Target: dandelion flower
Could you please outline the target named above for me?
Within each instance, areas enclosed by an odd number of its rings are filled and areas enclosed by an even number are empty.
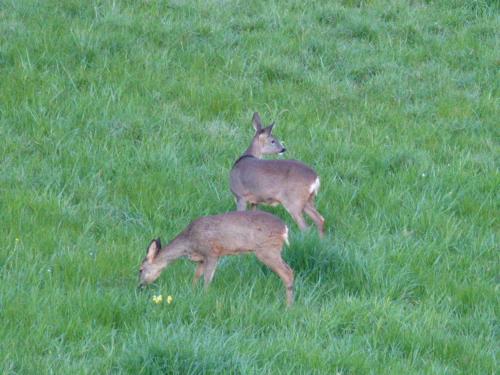
[[[173,298],[170,294],[167,298],[167,303],[170,304],[173,302]]]
[[[156,305],[157,304],[161,303],[163,299],[162,296],[163,295],[159,295],[157,296],[153,296],[153,301]]]

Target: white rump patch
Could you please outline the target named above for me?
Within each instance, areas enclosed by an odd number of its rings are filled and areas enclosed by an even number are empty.
[[[285,226],[285,232],[283,234],[283,238],[287,246],[289,246],[288,233],[288,228],[289,227]]]
[[[318,176],[316,179],[311,185],[309,189],[309,192],[314,194],[317,195],[320,187],[320,180]]]

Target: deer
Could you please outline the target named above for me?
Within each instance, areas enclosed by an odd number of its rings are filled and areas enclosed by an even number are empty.
[[[219,258],[223,256],[253,252],[258,259],[280,277],[286,289],[286,303],[289,308],[293,303],[293,284],[294,280],[293,271],[282,258],[281,253],[285,242],[288,246],[288,227],[277,217],[269,213],[257,210],[243,212],[235,211],[218,215],[201,217],[191,223],[167,245],[162,247],[160,238],[151,241],[148,247],[146,255],[141,264],[139,274],[139,288],[141,289],[155,281],[169,264],[180,258],[187,258],[197,264],[192,283],[196,285],[201,276],[204,275],[204,286],[206,290],[212,281]]]
[[[242,155],[234,162],[230,175],[230,188],[236,200],[237,211],[245,211],[248,202],[254,210],[259,203],[274,206],[281,204],[292,217],[302,232],[308,228],[303,215],[304,211],[311,218],[317,227],[320,237],[324,237],[324,219],[315,207],[314,201],[320,187],[320,178],[312,168],[296,160],[270,160],[262,159],[262,155],[277,154],[283,154],[287,149],[271,134],[275,123],[263,128],[259,112],[254,112],[252,122],[255,133],[250,145]]]

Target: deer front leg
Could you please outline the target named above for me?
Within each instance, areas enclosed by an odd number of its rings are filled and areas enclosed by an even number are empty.
[[[196,285],[199,279],[204,272],[204,263],[203,261],[199,261],[193,279],[192,283],[194,287]]]
[[[237,211],[245,211],[246,209],[247,203],[245,199],[241,197],[238,197],[237,200]]]
[[[214,257],[208,257],[203,261],[204,265],[204,285],[205,289],[207,289],[213,278],[217,264],[218,260],[218,258]]]

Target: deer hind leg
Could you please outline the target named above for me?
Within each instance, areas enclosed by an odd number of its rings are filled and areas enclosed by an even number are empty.
[[[303,216],[303,212],[304,207],[299,205],[300,204],[293,203],[283,202],[283,206],[292,217],[299,227],[300,231],[305,231],[308,227],[306,222]]]
[[[293,304],[294,296],[293,286],[294,278],[292,269],[282,260],[280,252],[269,252],[269,249],[265,250],[256,251],[256,255],[259,260],[266,265],[281,278],[286,289],[286,294],[287,306],[289,307]]]
[[[203,261],[204,265],[204,285],[205,289],[207,289],[211,282],[213,278],[217,264],[218,260],[218,258],[214,257],[208,257]]]
[[[304,231],[308,229],[308,225],[307,225],[302,213],[302,211],[297,211],[299,212],[292,212],[291,214],[293,218],[297,223],[301,231]]]
[[[204,268],[205,266],[203,261],[199,261],[197,266],[192,283],[194,287],[194,285],[196,285],[199,279],[204,272]]]
[[[314,195],[312,195],[308,202],[306,204],[304,208],[304,212],[313,220],[318,229],[318,230],[320,237],[324,237],[324,224],[325,220],[324,219],[319,213],[316,209],[314,205]]]

